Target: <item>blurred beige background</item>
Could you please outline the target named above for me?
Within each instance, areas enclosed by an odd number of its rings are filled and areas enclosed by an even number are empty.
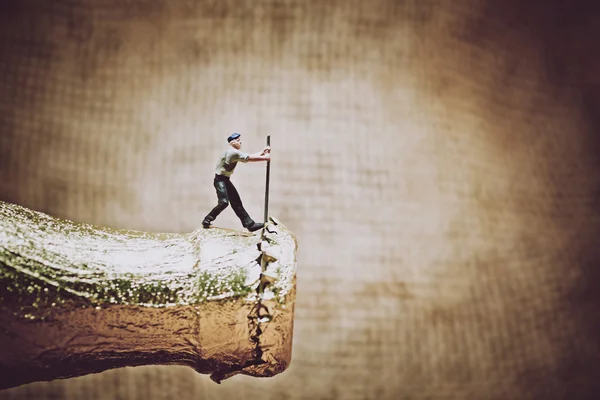
[[[600,297],[599,126],[599,6],[576,0],[345,1],[83,0],[1,2],[0,33],[0,198],[68,219],[131,229],[187,232],[198,228],[203,217],[217,202],[212,184],[213,168],[230,132],[241,132],[245,150],[261,150],[267,134],[272,135],[271,213],[295,232],[299,243],[296,323],[292,366],[271,380],[236,377],[219,385],[185,367],[137,367],[51,383],[38,383],[0,392],[0,399],[499,399],[589,399],[600,395]],[[248,164],[236,169],[234,180],[251,215],[262,218],[265,164]],[[216,221],[219,226],[242,228],[230,208]]]

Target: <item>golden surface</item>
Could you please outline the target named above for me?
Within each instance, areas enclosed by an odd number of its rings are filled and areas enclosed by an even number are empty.
[[[271,221],[263,235],[214,228],[198,230],[188,234],[169,234],[110,229],[62,220],[9,203],[0,202],[0,319],[2,323],[0,365],[2,386],[11,386],[15,383],[78,375],[121,366],[177,363],[191,366],[200,372],[209,373],[217,381],[237,373],[259,376],[271,376],[284,370],[290,362],[295,281],[296,239],[279,222]],[[270,284],[260,286],[263,267],[265,276],[275,277]]]

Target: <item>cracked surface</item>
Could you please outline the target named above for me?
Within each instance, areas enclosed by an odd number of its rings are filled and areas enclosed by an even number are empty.
[[[180,364],[189,366],[202,373],[210,373],[216,381],[241,373],[254,376],[272,376],[286,369],[290,361],[295,278],[296,239],[280,224],[273,227],[278,235],[269,239],[284,255],[275,274],[277,282],[269,292],[270,321],[262,327],[273,326],[267,332],[249,332],[246,323],[256,312],[261,269],[260,236],[216,228],[198,230],[188,234],[162,234],[110,229],[62,220],[12,204],[0,202],[0,387],[10,387],[21,383],[83,375],[117,367],[156,364]]]

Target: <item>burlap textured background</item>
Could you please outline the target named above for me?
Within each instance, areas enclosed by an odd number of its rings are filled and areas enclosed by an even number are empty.
[[[0,399],[311,399],[585,399],[600,396],[600,298],[598,261],[600,257],[599,168],[599,8],[583,1],[409,0],[338,1],[93,0],[31,1],[3,0],[0,21],[0,198],[61,217],[104,225],[155,231],[192,231],[216,200],[211,180],[214,166],[230,132],[241,131],[246,150],[259,150],[270,133],[273,146],[271,212],[296,233],[300,247],[293,363],[285,374],[266,380],[238,377],[218,385],[184,367],[144,367],[111,371],[71,380],[34,384],[0,392]],[[264,163],[240,166],[233,177],[251,214],[259,220],[263,212]],[[230,208],[217,220],[219,226],[240,227]]]

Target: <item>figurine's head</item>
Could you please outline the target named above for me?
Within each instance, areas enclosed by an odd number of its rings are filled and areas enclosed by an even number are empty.
[[[240,149],[242,144],[240,137],[241,135],[238,133],[233,133],[233,134],[229,136],[227,140],[231,146],[235,148],[236,149]]]

